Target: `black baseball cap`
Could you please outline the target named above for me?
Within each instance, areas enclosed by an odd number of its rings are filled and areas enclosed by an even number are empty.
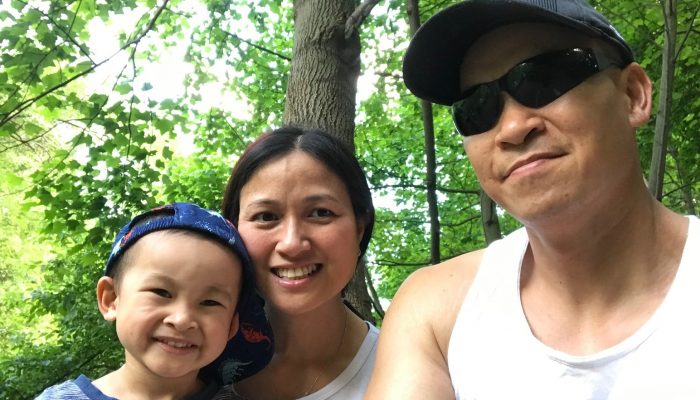
[[[553,23],[573,29],[593,38],[598,38],[611,44],[619,51],[623,65],[634,61],[633,53],[629,46],[608,20],[584,0],[467,0],[446,8],[432,16],[421,26],[412,39],[406,52],[403,64],[403,75],[406,86],[417,97],[442,105],[450,105],[460,97],[459,77],[460,67],[465,53],[476,40],[487,32],[504,25],[525,22]]]

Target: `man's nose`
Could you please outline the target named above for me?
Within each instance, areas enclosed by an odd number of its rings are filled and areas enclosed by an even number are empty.
[[[527,107],[523,105],[509,95],[504,93],[503,106],[502,112],[498,121],[495,127],[497,134],[496,138],[499,145],[505,147],[512,146],[516,146],[524,143],[532,132],[540,131],[544,129],[544,120],[535,109]]]

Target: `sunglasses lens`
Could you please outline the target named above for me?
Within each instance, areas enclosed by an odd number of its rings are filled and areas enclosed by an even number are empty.
[[[521,104],[527,107],[536,108],[540,108],[552,102],[560,97],[564,94],[578,85],[591,75],[588,74],[582,75],[566,71],[559,70],[546,66],[530,66],[531,71],[522,80],[515,82],[508,82],[508,93]]]
[[[492,128],[497,123],[502,111],[503,100],[499,92],[504,91],[522,105],[532,108],[540,108],[552,102],[596,73],[600,70],[596,57],[591,49],[574,48],[566,50],[543,54],[524,61],[514,67],[505,75],[496,81],[478,85],[465,92],[462,98],[452,105],[452,115],[459,133],[466,136],[482,133]]]
[[[463,98],[452,105],[452,116],[459,133],[464,136],[469,136],[487,131],[493,127],[497,122],[501,112],[502,104],[499,86],[497,82],[493,82],[485,84],[479,85],[466,92]]]

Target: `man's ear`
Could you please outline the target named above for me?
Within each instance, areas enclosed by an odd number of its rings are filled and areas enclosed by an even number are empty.
[[[228,339],[230,340],[231,339],[235,336],[238,331],[239,327],[239,314],[237,311],[233,316],[230,327],[229,335]]]
[[[105,320],[112,321],[116,321],[118,298],[114,281],[111,277],[102,276],[99,280],[97,284],[96,290],[98,307]]]
[[[636,128],[641,126],[649,120],[651,114],[652,104],[652,84],[647,74],[639,64],[635,63],[631,63],[623,71],[624,82],[626,85],[626,91],[629,101],[629,122],[631,126]]]

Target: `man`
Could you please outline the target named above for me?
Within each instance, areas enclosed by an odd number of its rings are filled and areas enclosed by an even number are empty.
[[[464,147],[483,189],[525,227],[488,247],[415,272],[398,290],[382,326],[377,363],[366,399],[700,399],[700,341],[700,220],[675,214],[656,201],[645,187],[635,140],[636,129],[648,121],[652,107],[651,82],[642,68],[634,61],[630,48],[606,19],[582,0],[473,0],[453,5],[430,18],[411,40],[404,62],[404,80],[415,95],[439,104],[451,105],[457,130],[464,136]]]

